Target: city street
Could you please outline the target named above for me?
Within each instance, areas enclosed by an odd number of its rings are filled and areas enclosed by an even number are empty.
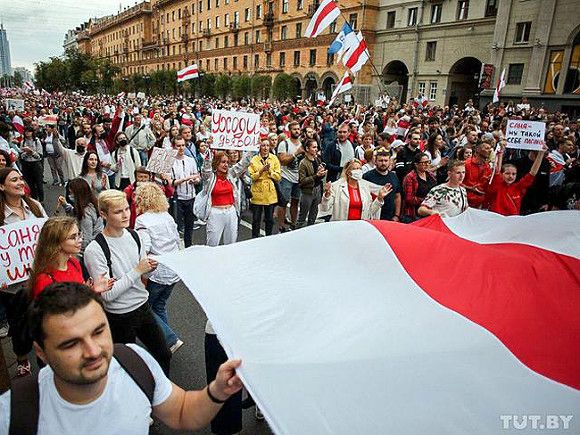
[[[185,344],[173,355],[170,379],[175,383],[185,389],[200,389],[206,385],[206,380],[204,360],[204,332],[206,317],[202,309],[185,286],[181,282],[176,285],[169,301],[169,315],[171,325]],[[254,407],[244,411],[244,434],[267,434],[271,433],[265,421],[257,421],[254,416]],[[54,211],[58,196],[64,193],[64,187],[52,187],[49,182],[45,187],[45,208],[50,216]],[[8,339],[3,339],[4,352],[8,361],[11,376],[14,376],[15,362]],[[149,433],[159,435],[185,433],[171,430],[156,421]],[[205,244],[205,227],[202,227],[194,232],[194,244]],[[245,240],[251,238],[251,233],[249,229],[240,224],[239,240]],[[208,434],[212,432],[208,428],[197,433]],[[47,174],[44,179],[51,181],[51,177]],[[245,221],[249,221],[247,215]]]

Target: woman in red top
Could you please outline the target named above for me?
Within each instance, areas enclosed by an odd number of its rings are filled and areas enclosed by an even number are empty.
[[[30,296],[35,299],[48,285],[57,282],[72,282],[85,283],[80,262],[76,257],[80,253],[82,242],[82,237],[75,218],[69,217],[54,217],[47,220],[43,226],[39,236],[33,265],[29,280]],[[104,277],[93,284],[89,283],[97,293],[101,293],[111,288],[113,281]]]
[[[515,182],[517,175],[517,168],[511,164],[506,164],[502,166],[503,160],[503,153],[505,146],[503,142],[501,149],[498,153],[497,167],[501,168],[501,176],[496,174],[492,181],[487,193],[490,203],[490,211],[492,211],[506,216],[513,215],[519,215],[522,199],[528,189],[532,184],[539,169],[546,150],[548,150],[544,144],[542,151],[538,152],[529,173],[525,175],[519,180]]]

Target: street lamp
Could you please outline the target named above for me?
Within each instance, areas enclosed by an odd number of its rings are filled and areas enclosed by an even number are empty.
[[[129,91],[128,90],[128,82],[129,80],[126,76],[122,78],[122,79],[124,83],[125,92]]]

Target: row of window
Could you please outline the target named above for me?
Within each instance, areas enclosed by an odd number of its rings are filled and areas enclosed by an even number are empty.
[[[429,92],[427,96],[426,92],[426,87],[427,83],[425,82],[420,81],[419,83],[418,81],[418,94],[429,97],[427,98],[430,100],[434,100],[437,98],[437,94],[438,82],[436,81],[430,81],[429,84]]]
[[[459,21],[469,19],[469,6],[470,0],[458,0],[457,2],[455,18]],[[441,22],[443,6],[443,2],[431,4],[429,24],[436,24]],[[419,7],[408,8],[407,15],[407,26],[416,26],[418,23],[418,19]],[[485,12],[485,17],[492,17],[497,15],[497,9],[499,0],[487,0]],[[396,18],[396,11],[390,11],[387,13],[386,28],[389,29],[395,28]]]

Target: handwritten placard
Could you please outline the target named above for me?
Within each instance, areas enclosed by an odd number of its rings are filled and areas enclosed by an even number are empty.
[[[219,149],[230,149],[254,151],[259,149],[260,118],[258,114],[234,111],[218,110],[213,110],[212,115],[211,135],[213,140],[210,148]]]
[[[4,288],[10,285],[25,281],[29,276],[28,270],[32,267],[34,258],[37,241],[42,227],[47,219],[29,219],[0,227],[0,286]]]
[[[176,156],[177,154],[177,150],[171,149],[165,149],[156,147],[152,149],[152,153],[147,165],[146,169],[151,172],[158,174],[165,174],[170,173]]]
[[[6,110],[10,111],[14,110],[15,111],[23,112],[25,109],[25,104],[24,100],[20,99],[11,99],[9,98],[5,100]]]
[[[545,123],[536,121],[514,120],[508,120],[506,131],[506,136],[507,148],[515,148],[531,150],[541,150],[545,142]]]

